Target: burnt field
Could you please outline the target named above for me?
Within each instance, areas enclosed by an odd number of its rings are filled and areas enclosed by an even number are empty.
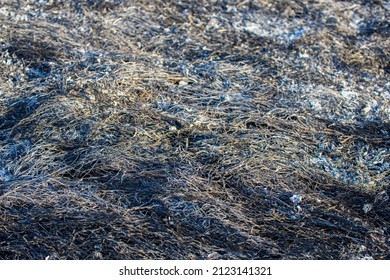
[[[0,259],[390,259],[390,2],[369,0],[349,1],[182,0],[84,1],[10,1],[0,1]]]

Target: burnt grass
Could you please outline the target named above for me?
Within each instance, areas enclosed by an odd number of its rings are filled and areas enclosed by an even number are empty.
[[[328,1],[202,0],[64,1],[60,0],[12,1],[4,0],[0,4],[0,259],[390,259],[390,105],[390,1]]]

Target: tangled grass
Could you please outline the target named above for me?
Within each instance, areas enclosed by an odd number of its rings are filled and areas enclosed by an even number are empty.
[[[247,0],[181,1],[143,0],[122,1],[2,0],[0,5],[0,259],[370,259],[390,259],[390,209],[389,205],[390,141],[390,1],[285,1]]]

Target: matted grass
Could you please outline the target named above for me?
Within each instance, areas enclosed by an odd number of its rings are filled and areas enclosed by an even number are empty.
[[[371,259],[390,259],[390,209],[389,205],[390,141],[390,1],[259,1],[188,1],[137,0],[129,1],[0,1],[0,259]]]

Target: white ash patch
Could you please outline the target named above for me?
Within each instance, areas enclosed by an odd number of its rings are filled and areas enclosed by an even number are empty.
[[[319,100],[309,100],[309,103],[314,110],[316,111],[320,111],[322,110],[322,106]]]
[[[4,182],[8,182],[12,180],[13,177],[6,168],[2,168],[1,170],[0,168],[0,181]]]
[[[301,38],[308,32],[309,28],[304,26],[300,27],[298,22],[297,24],[297,28],[292,29],[288,29],[287,24],[280,20],[276,21],[268,20],[265,18],[261,21],[251,22],[253,21],[244,22],[242,26],[241,25],[241,30],[243,30],[253,34],[257,36],[262,37],[284,41],[290,43],[297,40]],[[265,24],[260,22],[266,22]]]
[[[357,92],[350,90],[344,90],[344,89],[340,91],[341,96],[350,101],[351,100],[357,98],[359,94]]]

